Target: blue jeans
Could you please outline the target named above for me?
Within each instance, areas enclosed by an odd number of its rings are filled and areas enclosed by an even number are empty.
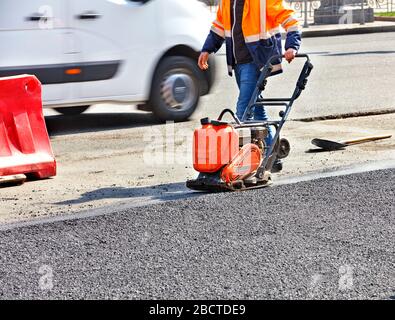
[[[239,119],[242,119],[245,111],[251,99],[260,75],[260,71],[254,62],[250,63],[244,64],[236,64],[235,69],[236,80],[240,91],[236,109],[236,114]],[[260,120],[267,121],[268,119],[265,108],[263,107],[256,107],[254,111],[254,120]],[[267,138],[265,140],[267,146],[271,145],[274,136],[272,127],[268,128],[269,133]]]

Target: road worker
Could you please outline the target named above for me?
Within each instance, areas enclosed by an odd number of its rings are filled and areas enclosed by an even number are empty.
[[[219,4],[216,18],[212,25],[211,30],[202,49],[198,62],[199,67],[203,70],[207,70],[209,55],[218,51],[224,42],[226,43],[226,55],[229,75],[235,74],[237,84],[240,91],[236,109],[237,118],[242,119],[257,83],[261,69],[272,56],[283,54],[281,41],[280,26],[286,31],[285,51],[284,56],[289,63],[294,59],[300,47],[301,41],[300,25],[294,14],[294,10],[290,9],[282,0],[219,0]],[[257,107],[254,111],[253,120],[268,120],[266,110],[262,107]],[[281,73],[281,63],[280,58],[274,65],[272,75]],[[274,136],[273,128],[269,128],[269,135],[265,143],[271,144]],[[281,162],[277,161],[277,167]]]

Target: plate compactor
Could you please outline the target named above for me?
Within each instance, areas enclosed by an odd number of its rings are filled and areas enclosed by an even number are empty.
[[[211,192],[234,191],[261,188],[271,184],[271,173],[275,171],[273,167],[277,159],[284,159],[289,155],[290,145],[288,140],[279,138],[282,128],[288,117],[294,102],[300,96],[306,85],[313,66],[307,54],[298,54],[296,58],[305,58],[305,62],[291,98],[263,98],[262,93],[265,89],[268,79],[272,73],[274,61],[278,61],[279,56],[273,56],[262,70],[252,97],[242,119],[238,119],[232,111],[228,109],[223,110],[217,120],[212,120],[205,118],[201,120],[201,128],[196,129],[194,133],[193,151],[194,155],[193,164],[195,170],[199,172],[197,179],[187,181],[187,187],[193,190]],[[279,114],[281,120],[275,121],[256,121],[252,119],[255,108],[268,106],[281,107],[282,109]],[[275,128],[275,134],[271,144],[267,144],[269,127]],[[232,118],[231,122],[222,121],[225,114],[229,114]]]

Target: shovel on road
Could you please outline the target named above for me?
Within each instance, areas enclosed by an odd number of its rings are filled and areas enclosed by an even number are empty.
[[[314,139],[312,140],[312,144],[320,148],[325,150],[330,151],[340,150],[345,148],[348,146],[364,143],[369,142],[380,140],[387,139],[392,137],[392,135],[385,135],[383,136],[378,136],[368,137],[357,139],[347,141],[343,141],[339,142],[322,139]]]

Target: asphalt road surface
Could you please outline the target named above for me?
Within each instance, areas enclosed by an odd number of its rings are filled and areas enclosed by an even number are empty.
[[[296,103],[291,115],[291,119],[296,119],[347,113],[393,109],[395,104],[394,88],[395,70],[395,33],[374,33],[368,34],[328,37],[310,38],[303,39],[301,51],[309,54],[315,67],[312,73],[306,90]],[[203,97],[199,108],[193,117],[198,118],[209,116],[216,117],[222,109],[228,107],[233,108],[236,104],[238,92],[235,79],[228,76],[224,53],[224,49],[217,56],[218,73],[215,86],[210,95]],[[303,62],[301,59],[288,66],[284,62],[284,74],[270,79],[265,94],[269,96],[289,96],[295,85],[297,77]],[[93,107],[89,112],[93,113],[124,112],[135,112],[130,106],[111,104]],[[124,115],[125,121],[130,121],[130,116]],[[278,112],[269,112],[273,116]],[[54,114],[55,112],[50,111],[46,114]],[[102,117],[111,117],[108,114]]]
[[[394,48],[395,38],[395,33],[375,33],[369,34],[329,37],[309,38],[303,39],[300,52],[308,53],[315,67],[311,74],[307,88],[295,105],[291,115],[292,119],[305,118],[394,108],[395,101],[394,90],[395,68],[395,52]],[[237,96],[237,90],[234,79],[226,76],[225,56],[217,58],[219,66],[217,86],[213,92],[215,96],[204,98],[201,107],[202,113],[217,117],[218,110],[226,106],[230,107],[234,106]],[[265,94],[272,97],[289,96],[295,85],[303,60],[295,61],[290,65],[284,62],[284,73],[269,80]]]
[[[222,194],[209,194],[132,209],[122,212],[83,219],[15,228],[0,232],[0,297],[4,299],[37,298],[63,299],[68,298],[160,299],[164,298],[183,299],[274,299],[339,298],[395,299],[395,202],[395,170],[384,170],[345,176],[328,178],[240,193]]]
[[[237,90],[234,79],[227,76],[224,56],[218,56],[218,78],[211,94],[202,98],[201,105],[191,121],[168,126],[159,124],[150,114],[135,111],[133,106],[111,104],[93,107],[85,114],[77,116],[62,116],[56,115],[45,117],[58,165],[58,175],[55,179],[31,182],[19,187],[0,190],[0,221],[21,220],[60,214],[70,214],[113,204],[119,201],[136,201],[136,194],[142,195],[156,193],[160,195],[162,188],[152,188],[164,184],[176,184],[196,176],[191,162],[193,130],[200,125],[198,119],[205,116],[216,117],[224,107],[233,107],[237,97]],[[304,39],[302,51],[310,54],[315,67],[306,91],[295,104],[290,116],[296,118],[391,108],[394,110],[395,55],[394,51],[395,33],[360,35]],[[395,138],[373,143],[363,144],[334,153],[309,153],[312,138],[325,138],[338,141],[380,134],[394,134],[395,114],[371,117],[363,117],[340,120],[310,122],[289,121],[284,127],[283,136],[291,142],[292,150],[281,174],[287,177],[347,166],[357,166],[371,162],[376,163],[383,160],[394,160]],[[269,85],[269,89],[282,90],[292,86],[280,76],[272,79],[278,86]],[[296,77],[300,64],[296,61],[289,66],[293,71],[289,78]],[[159,158],[154,164],[147,160],[147,153],[150,159]],[[159,155],[166,151],[166,160]],[[289,74],[285,70],[284,79]]]

